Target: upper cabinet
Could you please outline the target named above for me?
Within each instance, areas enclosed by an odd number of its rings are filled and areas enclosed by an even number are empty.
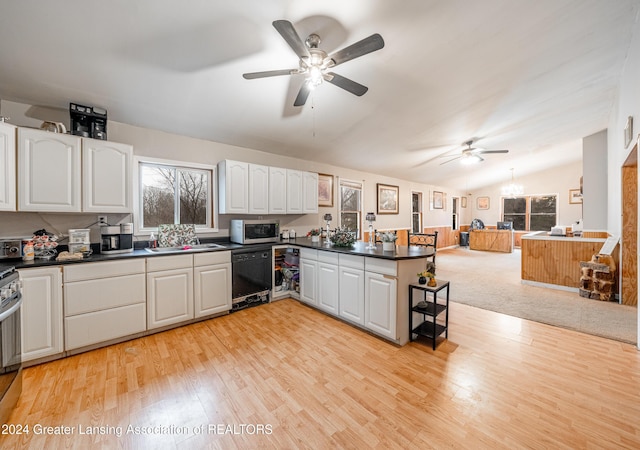
[[[132,146],[27,128],[18,128],[18,210],[23,211],[58,212],[130,212],[132,208]]]
[[[0,211],[16,211],[16,127],[0,121],[0,178]]]
[[[229,160],[218,162],[219,214],[301,214],[318,212],[318,173],[272,167]]]
[[[132,167],[133,147],[129,145],[116,143],[100,140],[82,138],[83,196],[82,209],[87,212],[126,213],[132,211]]]
[[[18,207],[20,211],[81,212],[81,193],[80,189],[81,177],[81,138],[76,136],[49,132],[35,129],[18,128]]]

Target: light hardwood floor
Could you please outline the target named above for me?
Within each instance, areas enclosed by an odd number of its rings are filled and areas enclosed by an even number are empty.
[[[129,449],[218,448],[222,449],[429,448],[546,448],[640,448],[640,352],[631,345],[532,322],[452,302],[449,337],[433,352],[427,340],[397,347],[292,300],[280,301],[24,370],[23,394],[10,423],[29,425],[30,435],[1,435],[0,447],[45,449],[68,448],[124,448]],[[69,435],[35,434],[38,426],[74,426]],[[150,434],[126,434],[128,425],[167,427]],[[104,435],[79,434],[97,426],[109,427]],[[209,433],[209,425],[227,434]],[[204,434],[195,434],[193,430],[205,426]],[[122,426],[122,437],[115,435]]]

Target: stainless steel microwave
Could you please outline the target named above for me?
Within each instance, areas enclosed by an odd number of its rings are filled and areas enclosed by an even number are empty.
[[[234,243],[242,244],[263,243],[276,242],[280,239],[279,232],[279,220],[270,221],[266,220],[244,220],[232,219],[230,225],[230,241]]]

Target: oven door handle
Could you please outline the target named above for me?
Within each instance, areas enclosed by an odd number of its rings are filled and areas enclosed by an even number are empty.
[[[0,316],[0,322],[4,321],[6,319],[15,313],[21,306],[23,300],[21,295],[19,299],[12,307],[11,307],[7,310],[1,313]]]

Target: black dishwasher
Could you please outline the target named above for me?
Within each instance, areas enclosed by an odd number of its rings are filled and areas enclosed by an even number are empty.
[[[272,252],[271,247],[267,247],[256,245],[232,250],[231,258],[232,262],[232,312],[249,307],[269,302],[272,286],[272,276],[273,272],[272,263]]]

